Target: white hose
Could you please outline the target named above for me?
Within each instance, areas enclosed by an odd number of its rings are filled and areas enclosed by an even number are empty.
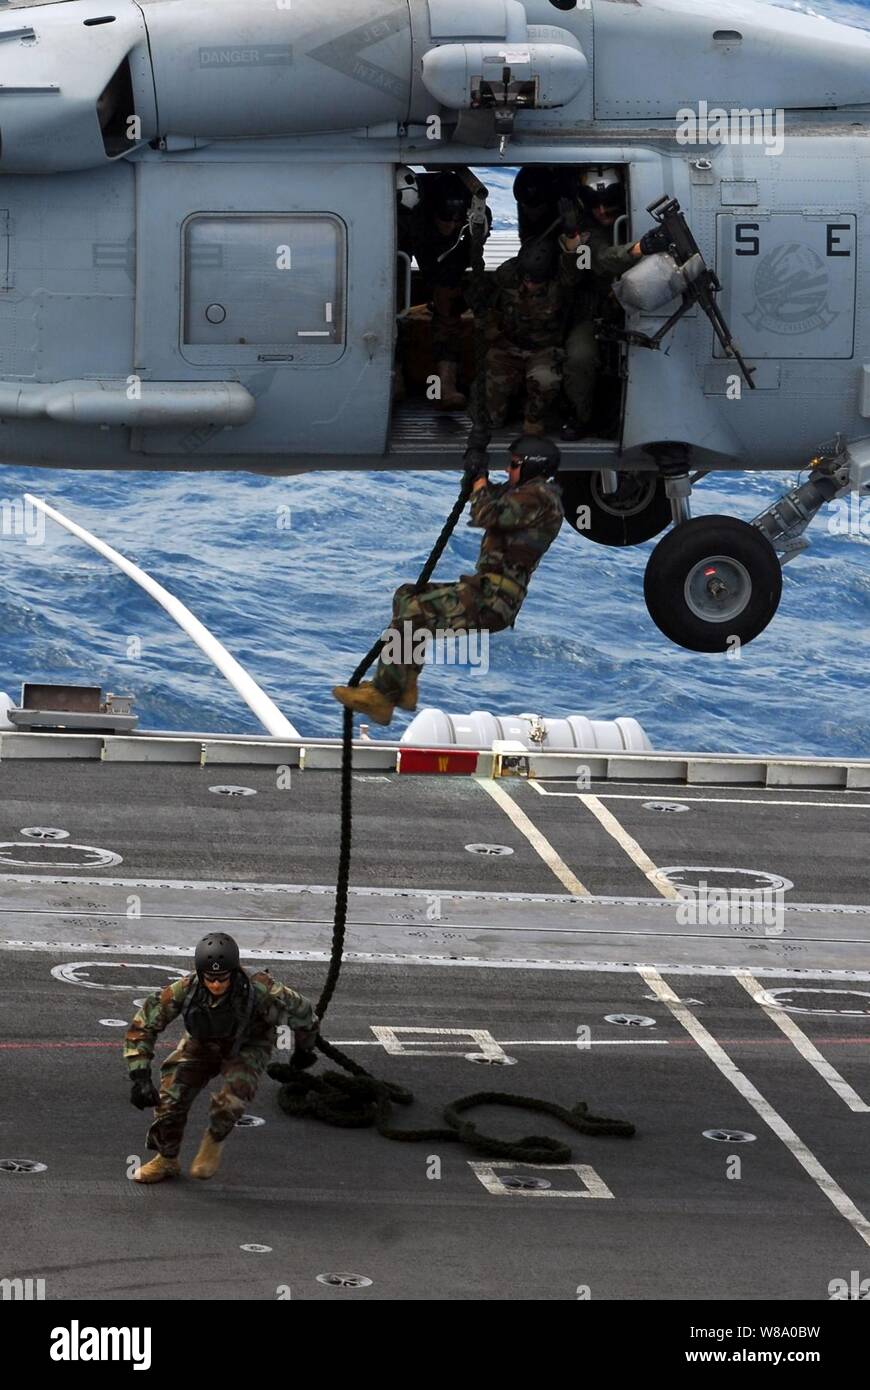
[[[25,500],[79,538],[125,573],[161,605],[225,677],[249,707],[270,735],[277,738],[297,741],[302,737],[269,697],[226,649],[183,604],[139,567],[97,537],[69,519],[39,498],[26,493]]]

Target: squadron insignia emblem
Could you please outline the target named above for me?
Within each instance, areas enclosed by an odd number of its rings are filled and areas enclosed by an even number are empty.
[[[754,330],[765,329],[778,334],[797,335],[828,327],[839,316],[828,309],[829,279],[823,261],[812,248],[791,241],[772,249],[763,259],[758,267],[753,285],[756,302],[754,310],[745,316]]]

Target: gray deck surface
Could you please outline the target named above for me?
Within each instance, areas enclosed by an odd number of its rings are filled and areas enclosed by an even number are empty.
[[[528,820],[519,827],[476,779],[368,775],[355,782],[355,846],[346,968],[324,1032],[377,1073],[410,1086],[418,1100],[401,1123],[435,1125],[450,1098],[495,1087],[633,1120],[634,1139],[575,1137],[547,1118],[493,1109],[475,1113],[481,1129],[505,1136],[542,1132],[572,1139],[574,1170],[527,1170],[553,1184],[545,1195],[490,1190],[504,1173],[461,1146],[392,1144],[371,1131],[345,1131],[285,1118],[266,1079],[250,1111],[266,1122],[231,1135],[217,1178],[142,1188],[126,1179],[129,1155],[142,1155],[146,1118],[131,1108],[119,1046],[136,999],[189,968],[193,944],[212,925],[238,938],[245,959],[316,997],[326,971],[337,848],[338,776],[324,772],[294,773],[290,790],[278,791],[271,769],[12,761],[0,765],[0,1089],[0,1157],[41,1161],[45,1173],[0,1173],[0,1278],[45,1278],[47,1299],[275,1299],[286,1285],[295,1299],[572,1300],[587,1285],[593,1299],[828,1299],[828,1282],[870,1268],[870,897],[865,866],[870,793],[593,784],[591,804],[569,782],[497,784]],[[781,928],[683,922],[651,873],[682,867],[681,881],[728,887],[766,873],[787,881]],[[585,891],[571,893],[527,837],[530,823]],[[327,1288],[316,1275],[347,1271],[373,1280],[364,1290]],[[190,1160],[205,1124],[205,1098],[196,1103],[183,1157]],[[702,1131],[725,1126],[755,1134],[752,1143],[711,1142]],[[464,1055],[485,1048],[516,1060],[510,1067],[472,1065]],[[69,842],[27,840],[22,827],[64,828]],[[258,795],[226,799],[208,791],[222,781],[254,787]],[[465,850],[471,842],[507,846],[514,854],[480,857]],[[651,1017],[646,1027],[605,1022],[608,1013]],[[677,814],[645,808],[665,800],[690,808]],[[589,1028],[590,1047],[578,1048],[578,1028]],[[121,857],[101,868],[98,849]],[[157,1057],[180,1035],[175,1023]],[[594,807],[617,818],[607,829]]]

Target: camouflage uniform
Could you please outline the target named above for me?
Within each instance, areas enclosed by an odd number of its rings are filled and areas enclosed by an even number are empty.
[[[489,485],[472,495],[470,526],[485,529],[474,575],[463,575],[458,582],[447,584],[430,583],[415,593],[415,585],[405,584],[394,593],[393,628],[404,634],[406,621],[410,624],[411,640],[419,632],[486,630],[494,633],[514,625],[532,575],[560,530],[564,515],[558,486],[539,477],[519,486]],[[411,671],[422,663],[404,665],[381,659],[372,684],[390,700],[396,703],[403,693]]]
[[[274,980],[267,972],[246,976],[254,993],[252,1010],[239,1042],[237,1033],[199,1041],[186,1033],[177,1047],[161,1064],[160,1101],[146,1139],[147,1147],[170,1159],[178,1156],[190,1106],[206,1083],[220,1074],[224,1085],[211,1098],[208,1129],[217,1142],[226,1138],[245,1109],[254,1099],[258,1084],[276,1043],[278,1024],[286,1020],[291,1028],[311,1028],[315,1012],[310,1001],[293,989]],[[124,1057],[132,1079],[150,1070],[157,1037],[180,1013],[197,976],[191,973],[150,996],[137,1012],[125,1036]],[[211,1005],[216,1015],[231,1005],[230,991]],[[222,1031],[228,1023],[222,1018],[215,1031]]]
[[[487,347],[484,372],[485,380],[483,407],[489,429],[500,428],[506,421],[511,396],[524,386],[526,433],[544,433],[546,412],[561,390],[565,338],[571,319],[578,282],[577,256],[562,252],[557,275],[536,293],[524,289],[517,257],[506,262],[482,284],[472,289],[474,312],[485,314]]]
[[[612,281],[637,262],[627,246],[612,246],[612,229],[603,226],[576,204],[576,173],[553,166],[539,170],[526,166],[515,182],[514,189],[517,198],[520,239],[525,242],[547,232],[554,241],[560,237],[560,227],[550,230],[559,218],[559,198],[568,197],[575,203],[577,222],[584,244],[589,246],[592,264],[589,272],[578,271],[569,328],[565,339],[562,369],[564,391],[572,407],[577,423],[586,426],[592,413],[594,390],[600,366],[599,348],[594,329],[594,319],[606,317],[611,306],[610,291]],[[541,201],[532,208],[523,202],[525,177],[537,179]]]
[[[563,372],[565,394],[572,406],[578,423],[586,424],[591,416],[594,390],[600,363],[598,344],[594,330],[594,320],[607,315],[612,281],[638,262],[628,246],[612,246],[611,231],[585,216],[580,221],[581,245],[574,254],[575,263],[582,246],[588,246],[591,257],[591,268],[585,271],[577,269],[572,314],[572,325],[566,339]]]

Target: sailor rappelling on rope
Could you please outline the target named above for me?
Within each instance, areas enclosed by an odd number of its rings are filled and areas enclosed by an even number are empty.
[[[560,492],[553,482],[561,462],[558,447],[531,424],[510,448],[507,485],[490,485],[486,450],[491,436],[486,405],[487,385],[488,318],[482,311],[475,320],[476,377],[473,387],[472,426],[461,495],[417,583],[403,585],[394,593],[392,623],[347,685],[333,687],[333,695],[351,715],[358,713],[381,725],[389,725],[396,707],[410,711],[416,709],[419,672],[431,637],[454,639],[457,633],[497,632],[514,625],[535,568],[557,535],[564,517]],[[471,169],[462,169],[454,176],[464,188],[468,220],[464,234],[472,269],[466,297],[482,306],[487,297],[484,247],[491,221],[486,204],[487,190]],[[475,573],[446,584],[428,581],[469,496],[471,500],[470,525],[485,530]],[[373,680],[360,682],[360,675],[376,657],[379,663]]]
[[[485,530],[475,572],[450,583],[405,584],[395,591],[391,627],[386,634],[373,681],[333,688],[333,694],[345,708],[388,726],[396,706],[404,710],[416,709],[418,678],[426,647],[425,634],[444,635],[474,631],[497,632],[514,626],[535,569],[559,532],[564,517],[559,489],[553,482],[561,460],[557,446],[546,438],[523,436],[510,447],[507,485],[491,485],[484,455],[470,456],[464,479],[471,492],[470,526]]]

